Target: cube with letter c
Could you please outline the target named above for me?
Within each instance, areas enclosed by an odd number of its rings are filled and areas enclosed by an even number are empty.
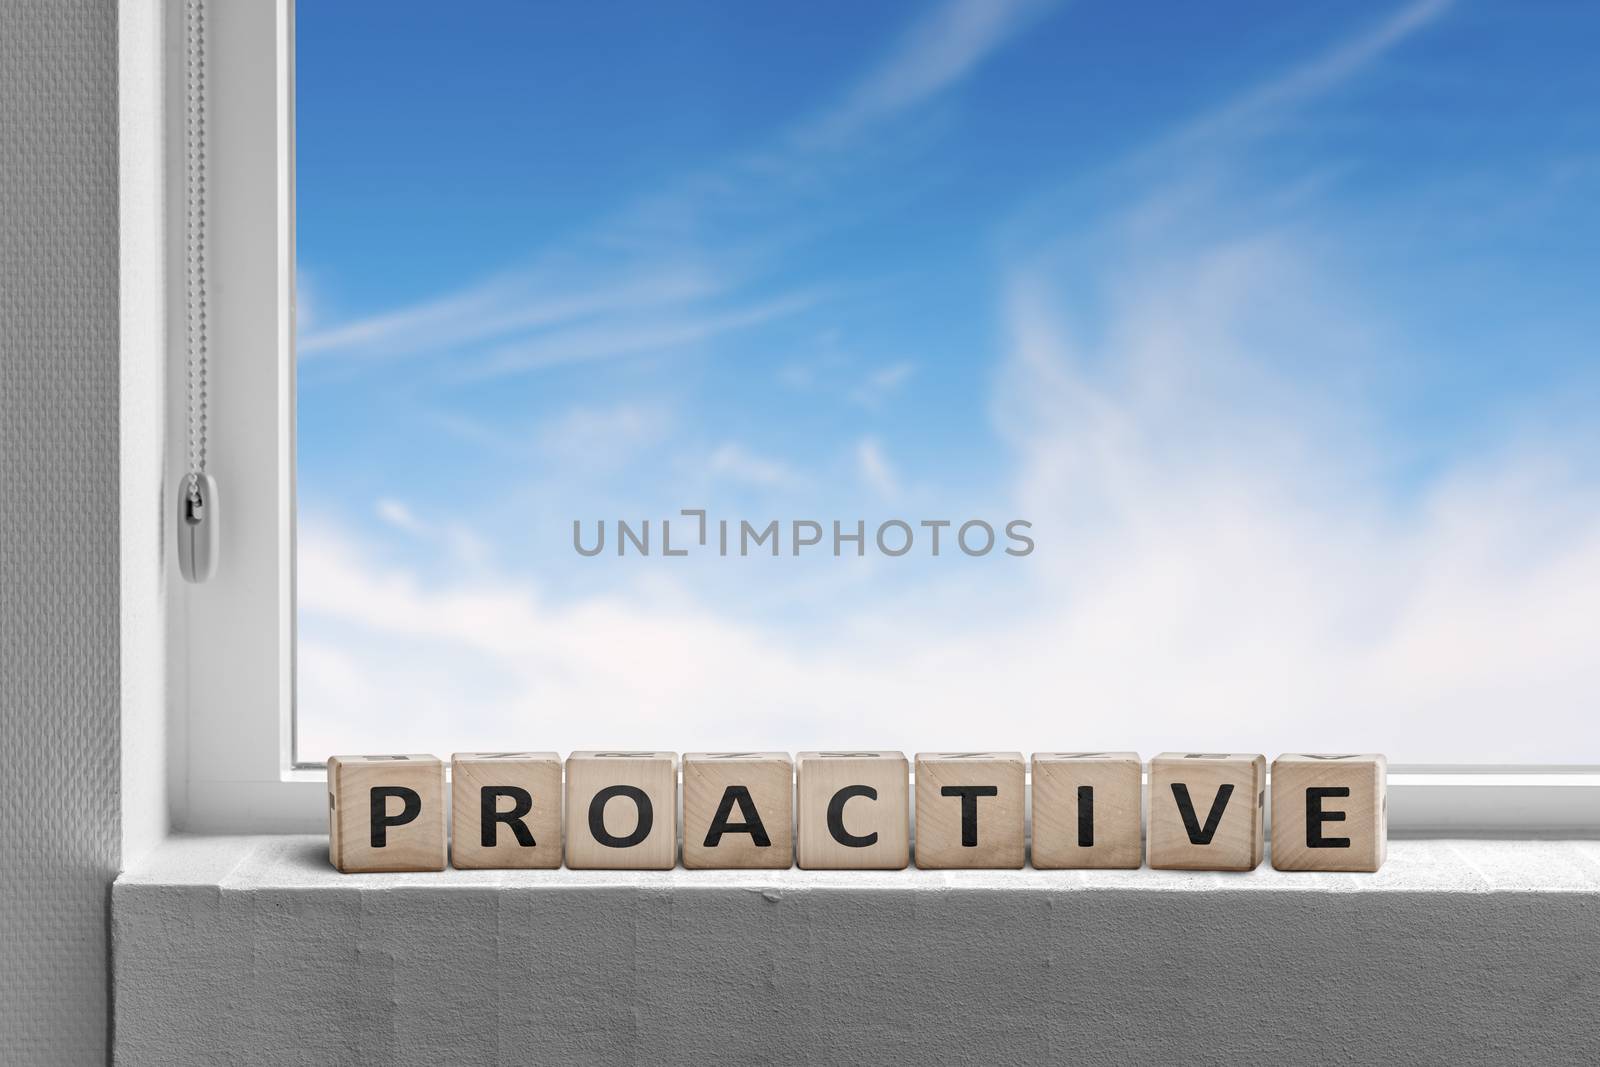
[[[903,752],[871,750],[836,750],[798,753],[797,760],[798,865],[806,869],[903,869],[909,864],[909,764]]]

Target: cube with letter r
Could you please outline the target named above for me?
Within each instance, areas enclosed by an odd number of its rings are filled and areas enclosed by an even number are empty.
[[[423,871],[442,871],[446,864],[445,768],[443,762],[431,754],[334,756],[327,761],[330,832],[330,861],[343,873]]]
[[[563,763],[556,752],[456,752],[452,757],[452,809],[451,864],[458,869],[545,869],[561,867],[563,853],[562,822]]]
[[[1386,856],[1386,757],[1376,754],[1333,754],[1282,754],[1272,763],[1272,865],[1276,870],[1376,872]]]

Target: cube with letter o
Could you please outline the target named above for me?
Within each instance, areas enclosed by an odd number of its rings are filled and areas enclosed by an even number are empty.
[[[676,753],[663,751],[610,750],[572,752],[566,763],[565,852],[567,866],[574,869],[665,870],[675,867],[677,848],[677,788]]]

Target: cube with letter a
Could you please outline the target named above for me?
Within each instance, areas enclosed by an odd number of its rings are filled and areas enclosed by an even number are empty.
[[[1377,754],[1283,754],[1272,763],[1272,866],[1283,871],[1377,871],[1384,862],[1386,851],[1386,758]]]
[[[457,753],[452,756],[452,830],[450,854],[453,867],[464,869],[515,869],[558,868],[562,862],[562,761],[556,752],[498,752],[490,753]]]
[[[443,762],[431,754],[335,756],[327,764],[330,829],[330,861],[343,873],[376,872],[439,871],[446,866],[445,768]]]
[[[1142,767],[1139,755],[1133,752],[1035,752],[1032,762],[1032,863],[1037,869],[1093,868],[1138,869],[1143,859]]]
[[[1162,753],[1151,761],[1148,810],[1148,864],[1153,868],[1209,870],[1251,870],[1260,864],[1264,849],[1265,757],[1259,754],[1179,753]]]
[[[676,755],[669,751],[573,751],[566,763],[565,852],[567,866],[574,869],[665,870],[675,867],[677,847],[677,788]]]
[[[1021,869],[1025,859],[1025,765],[1021,752],[943,752],[916,754],[916,803],[915,864],[922,869],[980,868]]]
[[[746,868],[784,869],[793,866],[793,763],[786,752],[691,752],[683,756],[683,863],[689,869]]]
[[[798,865],[806,869],[904,869],[909,863],[909,765],[902,752],[868,750],[801,752],[796,758]]]

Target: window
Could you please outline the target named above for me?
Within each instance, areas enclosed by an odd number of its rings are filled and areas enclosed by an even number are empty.
[[[217,580],[188,590],[190,822],[222,803],[272,823],[315,816],[295,790],[331,752],[623,743],[670,748],[850,744],[1384,750],[1397,765],[1396,826],[1553,824],[1594,796],[1597,736],[1585,717],[1600,676],[1584,594],[1600,577],[1600,526],[1586,408],[1594,311],[1580,282],[1597,234],[1581,104],[1596,87],[1561,20],[1505,13],[1469,21],[1432,2],[1375,12],[1170,11],[1162,34],[1118,11],[954,0],[921,6],[597,9],[307,8],[262,1],[210,9],[215,383],[215,460],[227,539]],[[1435,46],[1450,34],[1497,42],[1498,49]],[[1539,80],[1516,76],[1529,54],[1547,54]],[[1502,791],[1469,812],[1468,786]]]

